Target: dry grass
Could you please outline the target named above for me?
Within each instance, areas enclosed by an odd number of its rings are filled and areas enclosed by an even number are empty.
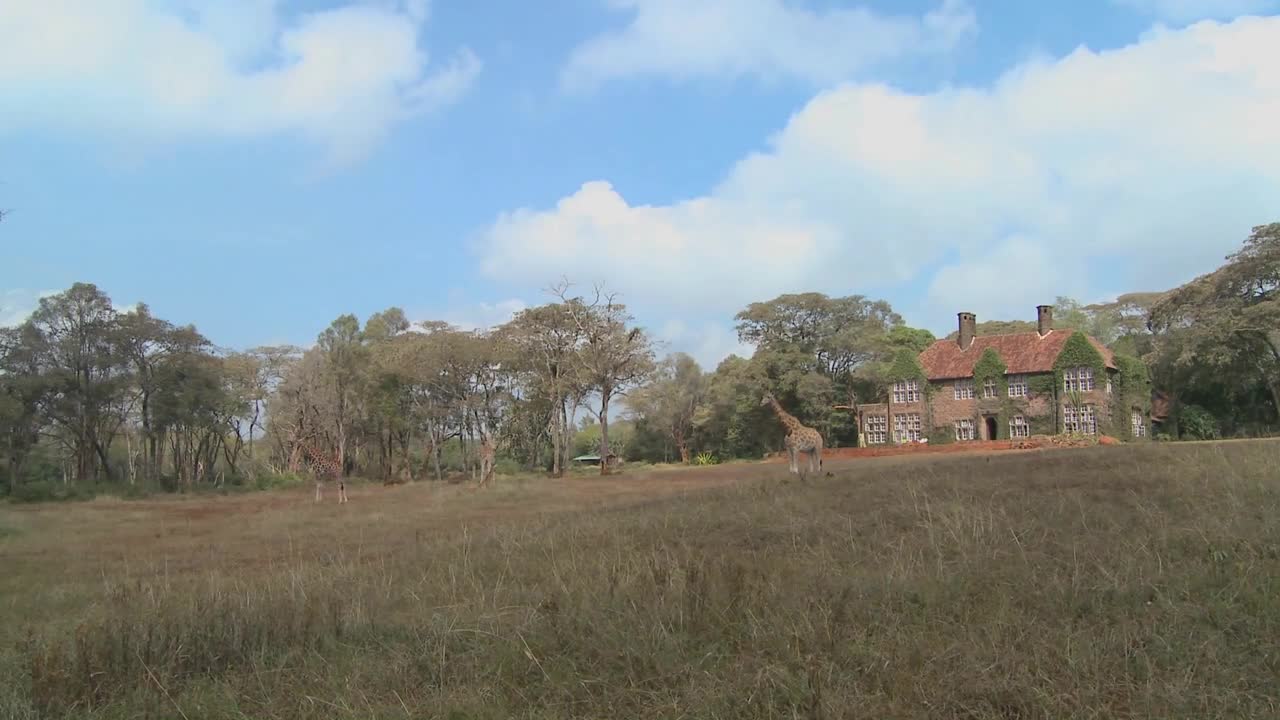
[[[1258,441],[831,462],[835,477],[781,485],[777,465],[744,465],[588,480],[508,482],[489,493],[432,485],[355,488],[347,506],[312,506],[307,490],[191,500],[108,501],[0,510],[0,610],[8,621],[0,632],[0,717],[467,718],[639,717],[1234,718],[1280,716],[1280,443]]]

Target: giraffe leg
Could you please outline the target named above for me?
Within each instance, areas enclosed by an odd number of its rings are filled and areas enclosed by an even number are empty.
[[[322,489],[321,490],[322,483],[318,479],[315,484],[315,502],[318,503],[321,501]]]
[[[339,482],[339,503],[345,503],[348,501],[345,489],[345,482],[340,479]]]

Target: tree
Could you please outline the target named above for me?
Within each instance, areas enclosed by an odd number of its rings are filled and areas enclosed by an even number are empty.
[[[76,283],[68,291],[40,299],[38,308],[27,321],[25,331],[32,342],[36,365],[49,387],[43,410],[54,427],[54,436],[71,453],[75,479],[80,481],[112,476],[107,448],[124,419],[123,401],[127,387],[125,355],[120,347],[116,313],[108,297],[92,284]]]
[[[689,354],[675,353],[665,358],[658,366],[654,378],[648,385],[635,391],[627,402],[634,415],[643,422],[652,426],[673,442],[680,456],[681,463],[690,463],[690,443],[694,429],[694,419],[703,401],[707,386],[707,380],[697,362]]]
[[[345,473],[348,442],[355,411],[354,406],[364,358],[359,322],[354,315],[346,314],[336,319],[317,338],[317,348],[323,358],[326,378],[332,385],[330,416],[335,432],[335,442],[338,463]]]
[[[550,414],[547,419],[552,442],[552,475],[560,478],[566,466],[569,452],[569,418],[580,392],[582,383],[578,373],[580,366],[577,356],[582,338],[580,328],[566,303],[557,303],[521,310],[498,331],[513,363],[513,371],[522,376],[526,399],[532,400],[541,398]]]
[[[599,411],[593,411],[601,425],[600,466],[602,475],[609,472],[609,411],[611,402],[646,380],[654,368],[652,343],[643,329],[631,325],[633,319],[614,295],[602,293],[598,288],[589,304],[581,298],[567,299],[568,285],[562,285],[554,291],[564,304],[581,337],[580,349],[574,356],[578,362],[584,387],[594,393],[599,402]]]
[[[834,410],[836,404],[853,405],[881,392],[883,384],[878,372],[893,353],[889,333],[904,323],[885,301],[874,301],[860,295],[832,298],[820,293],[784,294],[769,301],[753,303],[736,315],[739,340],[756,345],[753,359],[770,379],[769,387],[797,416],[818,427],[829,441],[850,440],[857,431],[848,413]],[[919,332],[899,331],[896,341],[916,344],[926,337]]]
[[[0,445],[7,468],[11,490],[15,488],[24,472],[26,460],[39,441],[39,434],[45,419],[41,412],[48,386],[40,375],[33,336],[34,329],[29,324],[14,328],[0,328]]]
[[[1148,325],[1154,334],[1154,348],[1148,357],[1159,385],[1208,386],[1226,384],[1223,390],[1234,398],[1249,398],[1252,385],[1264,390],[1269,402],[1268,420],[1274,421],[1280,411],[1280,222],[1255,227],[1241,250],[1227,257],[1227,263],[1215,271],[1199,277],[1165,295],[1152,308]]]

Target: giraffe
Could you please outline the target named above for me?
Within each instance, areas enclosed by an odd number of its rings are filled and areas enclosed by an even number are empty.
[[[788,451],[790,459],[790,472],[796,474],[804,481],[806,473],[798,466],[798,454],[805,453],[809,456],[807,469],[811,472],[822,468],[822,460],[823,438],[817,430],[804,425],[796,418],[783,409],[771,392],[767,392],[761,400],[761,405],[771,405],[788,432],[784,443]]]
[[[478,486],[486,486],[492,482],[494,474],[495,453],[496,449],[491,437],[487,433],[482,433],[481,437],[480,458],[480,477],[478,482]]]
[[[300,441],[302,449],[306,457],[306,462],[315,476],[316,487],[315,502],[321,502],[322,488],[324,482],[331,479],[337,482],[339,493],[339,504],[346,503],[348,499],[345,490],[345,484],[341,469],[335,457],[319,452],[309,441]]]

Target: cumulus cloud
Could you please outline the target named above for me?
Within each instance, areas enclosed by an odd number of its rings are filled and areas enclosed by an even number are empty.
[[[10,327],[19,325],[27,320],[38,306],[40,299],[57,294],[60,290],[48,290],[38,291],[22,288],[6,290],[0,293],[0,327]]]
[[[6,0],[0,8],[0,131],[56,129],[115,137],[174,139],[197,137],[241,138],[280,134],[297,135],[326,149],[337,162],[349,160],[370,149],[394,124],[456,101],[480,71],[481,61],[465,46],[444,62],[432,67],[418,40],[428,6],[421,0],[351,4],[285,18],[277,0],[94,0]]]
[[[864,8],[808,9],[791,0],[612,0],[608,5],[633,14],[630,22],[623,29],[594,37],[575,49],[562,73],[562,84],[569,89],[583,89],[610,78],[638,75],[661,75],[679,78],[752,75],[767,78],[786,78],[821,84],[837,82],[876,65],[908,57],[945,51],[977,30],[975,15],[964,0],[943,0],[939,6],[922,16],[886,16]]]
[[[713,312],[725,317],[752,301],[801,290],[887,295],[913,321],[945,328],[959,306],[991,308],[1015,288],[1019,305],[1063,291],[1096,292],[1095,275],[1107,275],[1108,288],[1161,289],[1216,266],[1258,223],[1273,221],[1280,205],[1280,18],[1249,18],[1229,24],[1201,23],[1182,30],[1155,29],[1127,47],[1097,53],[1083,47],[1059,59],[1031,61],[1011,69],[990,86],[913,94],[879,84],[845,84],[821,93],[797,112],[763,150],[740,160],[708,194],[667,205],[635,206],[606,181],[587,182],[553,207],[505,212],[482,234],[483,271],[491,277],[542,283],[559,276],[605,281],[637,303],[676,313]],[[907,300],[893,295],[909,284],[928,290]]]
[[[494,302],[483,302],[460,306],[452,304],[447,311],[435,313],[415,313],[410,322],[416,324],[423,321],[443,321],[459,329],[468,331],[493,329],[509,321],[514,315],[529,306],[518,297]]]
[[[1160,19],[1175,23],[1184,23],[1207,19],[1223,20],[1248,15],[1261,14],[1280,10],[1280,3],[1275,0],[1112,0],[1117,4]]]

